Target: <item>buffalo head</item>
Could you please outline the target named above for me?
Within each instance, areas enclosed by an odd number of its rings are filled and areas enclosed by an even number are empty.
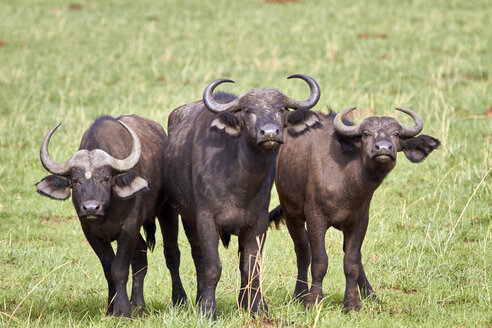
[[[46,170],[53,174],[46,177],[36,184],[37,190],[42,195],[61,200],[67,199],[70,195],[70,189],[73,190],[73,202],[78,215],[82,219],[93,220],[103,217],[109,207],[112,194],[122,199],[130,198],[140,191],[148,190],[148,182],[134,173],[129,171],[138,164],[141,154],[141,146],[139,138],[132,129],[122,122],[118,121],[131,135],[133,143],[131,154],[125,159],[117,159],[100,149],[95,149],[91,151],[84,149],[79,150],[68,160],[62,163],[55,162],[49,155],[48,146],[51,136],[60,124],[58,124],[47,133],[42,143],[40,154],[41,161]]]
[[[213,131],[224,133],[230,137],[238,137],[241,133],[245,133],[250,142],[257,147],[269,151],[277,149],[284,141],[283,132],[284,126],[289,126],[301,133],[319,123],[319,119],[316,114],[308,111],[316,104],[320,97],[320,89],[315,80],[306,75],[296,73],[288,78],[300,78],[307,82],[310,88],[310,95],[307,99],[302,101],[294,100],[275,88],[254,88],[226,103],[218,103],[213,95],[214,89],[221,83],[234,81],[227,79],[219,79],[209,84],[205,89],[203,95],[203,101],[207,109],[216,115],[210,124]],[[305,115],[297,115],[297,119],[288,120],[289,109],[302,110]]]
[[[416,136],[420,133],[423,127],[423,122],[418,114],[408,109],[402,108],[395,109],[411,116],[414,121],[414,125],[410,127],[405,126],[397,120],[391,117],[377,117],[373,116],[365,119],[360,123],[356,125],[345,125],[344,116],[357,108],[352,107],[344,110],[337,114],[334,120],[334,126],[337,133],[344,138],[345,143],[351,143],[352,147],[358,142],[362,156],[362,160],[364,167],[368,168],[385,167],[390,170],[396,165],[396,152],[403,151],[408,159],[413,162],[421,162],[426,156],[440,145],[439,141],[432,137],[425,135]]]

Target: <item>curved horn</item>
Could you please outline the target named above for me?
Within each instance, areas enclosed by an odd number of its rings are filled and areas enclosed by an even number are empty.
[[[307,75],[301,74],[295,74],[288,77],[288,79],[295,78],[299,78],[307,82],[310,88],[310,94],[308,98],[302,101],[291,99],[293,98],[288,97],[288,107],[295,109],[309,109],[315,106],[319,99],[321,93],[320,88],[317,82],[311,77]]]
[[[412,117],[414,121],[414,124],[412,128],[407,127],[400,123],[402,127],[402,129],[400,133],[400,136],[406,138],[410,138],[415,136],[421,132],[423,128],[423,121],[420,116],[416,113],[409,109],[407,109],[398,107],[394,109],[402,112],[407,114]]]
[[[357,137],[361,136],[361,134],[360,127],[362,122],[356,125],[352,126],[348,126],[343,123],[343,119],[345,115],[346,115],[357,108],[358,107],[349,107],[340,112],[335,116],[334,121],[334,125],[336,132],[344,136],[349,137]]]
[[[141,143],[138,136],[136,134],[131,128],[121,121],[119,119],[118,121],[130,134],[132,138],[133,142],[133,146],[132,151],[129,156],[125,159],[120,160],[115,158],[108,154],[108,158],[107,161],[110,166],[116,171],[123,172],[131,170],[132,168],[136,166],[140,159],[141,153]]]
[[[229,79],[218,79],[208,84],[203,93],[203,101],[208,110],[215,114],[233,109],[238,104],[237,97],[234,101],[224,104],[220,104],[215,101],[213,97],[213,92],[216,87],[220,84],[225,82],[234,83],[234,81]]]
[[[52,135],[57,128],[62,124],[59,123],[53,127],[45,136],[42,143],[40,150],[40,159],[42,164],[47,171],[55,175],[65,175],[70,171],[71,167],[70,159],[64,162],[60,163],[54,161],[51,157],[48,150],[48,146]]]

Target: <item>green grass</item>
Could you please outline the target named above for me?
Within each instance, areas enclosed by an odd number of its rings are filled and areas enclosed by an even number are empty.
[[[483,114],[492,106],[492,8],[487,1],[362,1],[306,0],[285,4],[266,3],[260,0],[228,1],[83,1],[81,10],[68,10],[69,1],[33,1],[3,0],[0,6],[0,327],[164,326],[179,327],[283,326],[308,327],[492,327],[492,117]],[[237,83],[224,88],[238,94],[252,87],[274,86],[299,99],[309,93],[303,81],[285,80],[288,75],[301,72],[315,77],[323,91],[317,110],[340,109],[354,105],[409,121],[392,109],[398,105],[414,109],[424,118],[424,133],[440,138],[443,145],[418,166],[400,156],[398,164],[375,194],[371,209],[371,219],[362,252],[366,272],[381,301],[365,302],[361,313],[342,313],[344,282],[340,231],[329,229],[326,240],[330,264],[324,281],[325,297],[320,307],[309,310],[291,301],[296,275],[294,248],[285,227],[269,231],[264,256],[264,287],[270,311],[270,321],[256,320],[237,310],[238,276],[237,241],[234,237],[230,249],[220,249],[224,269],[217,290],[218,321],[214,323],[201,318],[193,303],[180,308],[171,307],[170,277],[163,260],[161,235],[154,253],[150,254],[145,293],[148,311],[145,317],[131,321],[105,317],[106,285],[100,264],[84,238],[70,201],[58,202],[37,195],[33,184],[46,175],[39,161],[39,146],[45,133],[57,122],[63,122],[49,147],[55,159],[64,160],[76,150],[84,130],[101,114],[119,115],[133,113],[156,120],[166,127],[168,115],[173,108],[199,99],[207,83],[219,77],[233,78]],[[181,229],[182,278],[189,297],[195,297],[195,275],[189,247]],[[276,193],[272,194],[272,207],[278,204]]]

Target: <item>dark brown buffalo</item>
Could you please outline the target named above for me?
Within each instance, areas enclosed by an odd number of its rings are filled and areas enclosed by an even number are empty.
[[[230,235],[238,235],[240,260],[241,284],[239,303],[242,307],[254,312],[267,310],[260,288],[258,261],[268,225],[268,208],[274,176],[275,162],[279,147],[283,140],[283,132],[285,124],[300,133],[308,130],[317,123],[309,110],[317,103],[320,95],[319,87],[313,79],[304,75],[293,75],[306,81],[310,87],[311,93],[308,99],[301,101],[293,100],[277,89],[271,88],[251,89],[238,97],[223,92],[212,95],[213,90],[220,84],[231,80],[219,79],[209,84],[204,91],[203,100],[179,107],[170,114],[168,129],[169,133],[164,164],[165,170],[165,190],[173,205],[181,215],[185,231],[190,242],[197,273],[197,302],[201,301],[202,313],[216,317],[215,290],[221,274],[221,264],[218,251],[219,237],[227,247]],[[289,108],[298,110],[289,113]]]
[[[132,306],[140,313],[144,310],[143,284],[147,269],[147,248],[153,249],[155,242],[155,217],[158,217],[164,240],[164,253],[167,265],[171,273],[173,290],[172,295],[173,304],[185,300],[186,296],[179,277],[179,267],[180,255],[177,243],[178,219],[176,211],[170,207],[161,206],[165,201],[162,191],[162,171],[161,166],[166,135],[161,126],[155,122],[136,116],[124,116],[116,119],[109,116],[104,116],[97,119],[85,133],[80,144],[79,150],[66,162],[58,163],[52,160],[48,152],[48,145],[51,137],[59,124],[49,131],[42,143],[40,155],[43,165],[51,174],[36,184],[37,190],[41,194],[55,199],[64,200],[70,196],[70,188],[73,192],[72,200],[86,238],[101,261],[108,284],[108,303],[107,314],[130,317]],[[133,271],[131,300],[129,300],[126,289],[130,263]],[[143,226],[147,236],[146,243],[139,232]],[[111,245],[113,240],[117,241],[116,256]]]
[[[328,260],[325,249],[325,234],[327,229],[332,226],[342,231],[344,236],[344,270],[346,282],[344,305],[347,310],[359,310],[361,305],[357,284],[363,296],[372,294],[373,290],[366,277],[361,260],[361,246],[368,226],[370,202],[374,192],[386,176],[395,166],[398,151],[402,151],[411,162],[419,162],[440,145],[438,139],[425,135],[416,136],[423,129],[423,123],[420,117],[409,109],[396,108],[411,116],[415,122],[413,127],[407,127],[390,117],[368,117],[356,126],[347,125],[343,118],[349,112],[356,108],[349,108],[336,115],[332,112],[328,115],[318,113],[321,125],[301,137],[287,135],[285,143],[281,148],[277,162],[276,183],[281,205],[270,214],[270,220],[278,219],[283,215],[294,243],[297,259],[298,273],[294,296],[311,305],[322,298],[322,282],[327,270]],[[312,287],[308,293],[307,273],[311,263]]]

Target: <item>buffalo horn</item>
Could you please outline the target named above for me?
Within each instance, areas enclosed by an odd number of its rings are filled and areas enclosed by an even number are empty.
[[[420,116],[416,113],[411,110],[403,108],[397,107],[396,110],[403,112],[407,114],[412,117],[414,121],[414,124],[412,128],[407,127],[400,123],[402,129],[400,132],[400,136],[406,138],[410,138],[415,136],[420,133],[423,128],[423,122]]]
[[[46,170],[55,175],[67,175],[72,167],[84,167],[84,164],[78,162],[81,160],[87,161],[90,152],[84,149],[78,151],[67,161],[60,163],[54,161],[49,154],[48,147],[50,139],[55,130],[59,127],[61,123],[59,123],[48,132],[43,140],[40,151],[40,158],[42,163]],[[135,132],[123,122],[117,121],[127,129],[131,136],[133,141],[133,146],[131,154],[125,159],[120,160],[115,158],[103,151],[98,149],[94,150],[95,153],[100,160],[96,165],[97,166],[107,165],[112,167],[115,171],[122,172],[128,171],[134,167],[139,161],[141,154],[141,144],[139,139]]]
[[[40,150],[40,159],[45,169],[51,173],[57,175],[65,175],[69,172],[70,168],[70,160],[60,163],[53,161],[49,153],[48,148],[50,139],[55,130],[62,124],[59,123],[53,127],[45,136],[42,143]]]
[[[357,125],[352,126],[348,126],[343,123],[343,119],[345,115],[346,115],[357,108],[358,107],[349,107],[340,112],[335,116],[334,121],[334,125],[336,132],[340,134],[341,135],[348,137],[357,137],[361,136],[361,132],[360,130],[361,122]]]
[[[315,106],[319,99],[321,94],[319,85],[313,78],[307,75],[301,74],[295,74],[288,77],[288,79],[295,78],[299,78],[307,82],[310,88],[310,96],[306,99],[301,101],[292,99],[293,98],[288,97],[288,102],[287,107],[294,109],[309,109]]]
[[[214,100],[213,96],[213,92],[216,87],[220,84],[226,82],[234,83],[234,81],[229,79],[218,79],[208,84],[203,93],[203,101],[208,110],[215,114],[225,111],[234,111],[234,110],[238,103],[238,98],[237,98],[231,102],[224,104],[218,103]]]

